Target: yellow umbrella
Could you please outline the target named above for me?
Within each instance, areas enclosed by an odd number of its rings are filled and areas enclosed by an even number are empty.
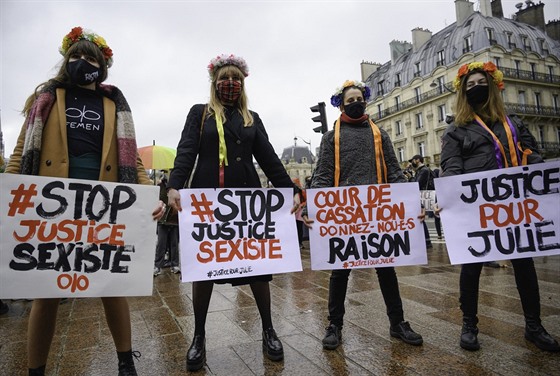
[[[176,156],[176,149],[158,145],[151,145],[147,146],[138,148],[138,152],[146,169],[167,170],[172,168],[174,164],[174,160]]]

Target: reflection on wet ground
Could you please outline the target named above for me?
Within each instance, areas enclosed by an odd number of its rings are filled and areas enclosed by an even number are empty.
[[[388,320],[374,269],[353,270],[350,278],[342,345],[335,351],[323,350],[321,342],[326,324],[329,271],[310,271],[309,249],[302,249],[304,272],[276,275],[271,284],[273,320],[276,330],[284,345],[285,361],[276,363],[265,359],[262,354],[260,317],[248,286],[215,285],[207,322],[207,365],[196,374],[205,375],[440,375],[558,375],[560,371],[560,353],[552,354],[542,352],[523,338],[524,323],[512,268],[483,268],[479,301],[481,350],[473,353],[462,350],[458,345],[461,323],[458,301],[459,266],[450,266],[443,240],[429,250],[429,265],[397,268],[406,318],[417,332],[424,336],[424,344],[420,347],[410,346],[390,337]],[[143,354],[136,364],[139,375],[185,375],[185,355],[193,333],[194,323],[190,284],[181,284],[178,276],[165,269],[163,274],[155,278],[153,296],[130,298],[134,348]],[[99,299],[69,299],[60,305],[58,324],[47,367],[47,375],[115,375],[117,360]],[[26,328],[30,306],[28,301],[9,301],[10,312],[0,317],[0,375],[26,375]],[[551,334],[560,339],[560,256],[535,258],[540,282],[543,324]]]

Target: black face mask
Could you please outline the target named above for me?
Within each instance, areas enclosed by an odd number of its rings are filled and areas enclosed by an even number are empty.
[[[352,103],[345,105],[344,106],[344,111],[346,115],[353,119],[358,119],[363,116],[365,112],[366,104],[365,102],[352,102]]]
[[[467,102],[472,106],[480,105],[484,103],[488,100],[489,94],[489,89],[487,85],[475,85],[475,86],[466,91]]]
[[[72,83],[78,85],[87,85],[97,81],[100,77],[101,72],[100,68],[96,67],[83,59],[80,59],[75,61],[68,63],[66,68],[69,75]]]

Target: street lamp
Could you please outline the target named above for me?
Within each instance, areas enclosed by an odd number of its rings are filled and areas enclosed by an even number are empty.
[[[455,91],[450,89],[451,88],[447,87],[447,84],[443,83],[439,83],[435,78],[430,84],[429,86],[432,88],[440,87],[441,88],[443,87],[445,90],[451,93],[455,93]],[[443,93],[443,90],[440,89],[440,93]]]

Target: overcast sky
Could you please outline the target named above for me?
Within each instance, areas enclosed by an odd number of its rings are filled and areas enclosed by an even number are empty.
[[[436,32],[455,21],[454,0],[289,1],[162,1],[49,1],[1,0],[1,123],[7,157],[12,153],[23,119],[20,113],[25,100],[38,84],[54,76],[62,57],[58,52],[63,37],[74,25],[90,29],[105,38],[114,53],[114,62],[106,82],[118,86],[128,99],[134,117],[139,147],[155,143],[176,148],[188,111],[193,104],[207,102],[209,94],[209,81],[206,68],[210,59],[221,53],[232,53],[245,57],[251,74],[246,80],[250,108],[260,114],[277,154],[281,154],[283,148],[292,145],[296,136],[310,142],[314,151],[320,142],[320,135],[311,130],[320,124],[311,121],[314,115],[309,108],[321,101],[326,102],[329,127],[339,114],[330,104],[330,95],[347,79],[360,79],[360,62],[365,61],[384,63],[390,59],[389,44],[393,39],[411,41],[411,29],[421,27]],[[560,0],[545,0],[545,15],[547,20],[560,16]],[[515,1],[502,1],[506,17],[515,12]]]

